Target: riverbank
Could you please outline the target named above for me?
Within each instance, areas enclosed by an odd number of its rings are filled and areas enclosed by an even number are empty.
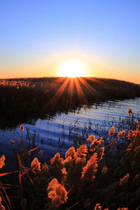
[[[57,112],[66,112],[69,110],[74,109],[83,105],[91,106],[94,103],[98,103],[103,101],[114,100],[120,100],[132,98],[136,97],[140,97],[140,85],[135,84],[123,81],[115,80],[111,79],[93,78],[35,78],[28,78],[26,79],[21,78],[17,79],[9,79],[0,81],[0,97],[1,101],[0,106],[0,127],[2,128],[14,126],[21,123],[26,122],[32,119],[44,118],[45,114],[54,116]]]
[[[10,140],[11,146],[14,150],[16,160],[12,163],[10,159],[11,165],[13,169],[12,171],[7,170],[8,161],[7,156],[1,155],[0,159],[1,177],[1,199],[0,204],[3,209],[64,209],[126,209],[139,209],[140,187],[140,180],[139,175],[140,169],[139,164],[140,150],[140,120],[135,119],[132,108],[128,110],[129,116],[125,120],[123,119],[116,127],[110,126],[106,138],[103,136],[97,137],[96,135],[87,133],[87,137],[78,147],[73,146],[68,149],[63,157],[57,152],[48,162],[47,153],[43,162],[41,160],[41,156],[43,152],[42,145],[28,149],[27,146],[27,140],[21,134],[21,138],[16,141]],[[24,130],[23,124],[20,128],[23,133]]]

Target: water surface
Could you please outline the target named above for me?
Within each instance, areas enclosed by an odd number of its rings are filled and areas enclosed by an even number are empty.
[[[30,149],[33,145],[35,147],[42,144],[39,150],[45,150],[42,157],[46,160],[50,159],[56,152],[60,152],[63,156],[68,148],[73,145],[78,146],[78,144],[85,142],[87,136],[93,134],[97,136],[102,136],[106,134],[112,125],[117,126],[119,122],[123,119],[129,118],[128,112],[129,108],[132,108],[134,115],[135,119],[140,119],[140,98],[135,98],[137,99],[132,99],[120,101],[110,101],[99,104],[93,104],[89,109],[85,106],[74,111],[68,112],[68,114],[60,113],[56,114],[56,116],[52,118],[46,116],[46,119],[44,120],[39,119],[31,124],[24,124],[24,132],[20,131],[19,124],[15,129],[9,130],[0,130],[0,155],[5,154],[8,162],[15,154],[15,151],[19,142],[22,138],[26,139],[26,144]],[[12,146],[9,141],[11,139],[17,142]]]

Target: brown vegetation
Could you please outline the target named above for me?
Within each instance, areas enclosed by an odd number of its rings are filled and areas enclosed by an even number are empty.
[[[39,155],[31,159],[29,155],[33,152],[38,150],[40,147],[33,148],[28,151],[22,150],[21,143],[22,141],[22,146],[28,142],[22,136],[20,141],[15,142],[20,146],[17,151],[18,169],[12,172],[7,172],[3,170],[6,166],[6,159],[3,154],[0,158],[1,168],[0,177],[2,178],[0,184],[0,205],[1,209],[50,209],[119,209],[117,210],[139,209],[140,189],[140,180],[139,176],[140,172],[140,120],[137,121],[131,113],[126,121],[122,120],[121,125],[121,131],[119,126],[111,132],[111,136],[108,135],[105,143],[101,137],[97,138],[92,134],[88,136],[84,144],[77,147],[71,147],[65,152],[65,157],[61,157],[60,153],[56,153],[50,161],[46,161],[42,164],[39,160]],[[20,126],[22,131],[24,127]],[[15,174],[18,175],[15,180]],[[10,146],[15,146],[15,143]]]
[[[133,84],[128,82],[110,79],[92,78],[79,78],[75,79],[61,78],[30,78],[28,79],[14,79],[0,80],[0,101],[1,99],[0,108],[0,112],[1,116],[0,123],[0,127],[11,126],[11,121],[13,126],[20,123],[26,122],[30,119],[43,118],[46,114],[53,115],[57,112],[66,112],[71,109],[74,109],[81,106],[84,104],[91,106],[94,103],[98,103],[102,101],[113,100],[122,100],[128,98],[140,97],[140,85]]]

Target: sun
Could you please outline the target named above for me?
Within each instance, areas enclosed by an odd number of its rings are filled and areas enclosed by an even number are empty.
[[[58,70],[59,68],[59,75],[62,77],[71,77],[69,78],[78,77],[86,77],[88,73],[88,68],[86,64],[87,63],[82,62],[81,60],[75,59],[69,59],[64,61],[59,65]]]

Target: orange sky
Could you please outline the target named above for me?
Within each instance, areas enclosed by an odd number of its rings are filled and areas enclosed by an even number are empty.
[[[20,62],[17,64],[9,65],[6,69],[1,72],[1,78],[18,78],[25,77],[23,78],[30,77],[56,77],[61,76],[59,67],[61,63],[69,59],[76,59],[84,63],[87,67],[87,75],[85,76],[91,77],[95,77],[110,78],[128,81],[140,84],[139,76],[138,78],[138,73],[134,71],[132,75],[132,70],[128,67],[119,65],[114,66],[113,63],[109,62],[106,61],[105,58],[102,58],[96,55],[90,55],[78,52],[72,52],[70,53],[63,53],[57,54],[50,56],[50,58],[42,59],[25,63]]]
[[[140,29],[139,25],[140,21],[140,1],[119,0],[115,1],[107,0],[109,1],[79,0],[74,1],[62,0],[55,0],[51,1],[43,0],[39,1],[35,0],[26,1],[22,0],[7,0],[5,1],[0,1],[0,58],[0,78],[39,77],[60,76],[60,72],[58,70],[60,63],[69,59],[78,59],[85,63],[88,67],[88,72],[86,76],[118,79],[136,83],[140,83],[140,44],[139,40],[140,34]]]

